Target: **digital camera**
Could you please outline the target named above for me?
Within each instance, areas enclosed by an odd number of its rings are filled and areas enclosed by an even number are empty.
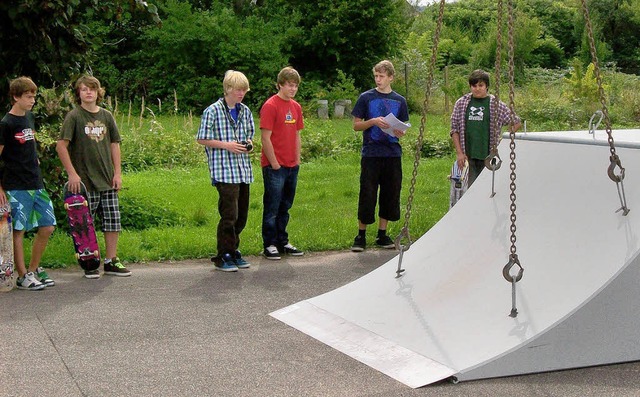
[[[243,140],[243,141],[238,142],[243,145],[247,151],[248,152],[252,151],[253,150],[253,146],[252,143]]]

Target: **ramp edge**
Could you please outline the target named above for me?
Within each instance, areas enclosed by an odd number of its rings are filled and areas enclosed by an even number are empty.
[[[395,343],[316,306],[306,301],[302,301],[295,304],[270,313],[271,316],[337,350],[412,388],[418,388],[451,377],[459,372]]]

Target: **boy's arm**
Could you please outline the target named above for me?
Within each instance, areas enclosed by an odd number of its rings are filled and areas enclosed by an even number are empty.
[[[238,154],[247,152],[246,147],[242,144],[238,142],[229,141],[225,141],[210,139],[197,139],[197,143],[203,145],[207,147],[227,150],[227,151]]]
[[[69,191],[73,193],[79,193],[81,190],[81,184],[80,186],[81,178],[77,173],[71,161],[68,149],[69,141],[67,140],[61,139],[57,141],[56,150],[63,166],[64,166],[69,178],[68,183]]]
[[[296,134],[296,164],[300,164],[301,162],[301,137],[300,130],[298,130]]]
[[[460,168],[464,168],[464,162],[467,158],[466,154],[465,154],[462,150],[460,142],[460,134],[457,132],[453,132],[452,131],[451,136],[454,146],[456,153],[456,159]]]
[[[389,128],[389,124],[385,122],[384,117],[379,117],[366,120],[366,121],[361,118],[354,117],[353,123],[353,127],[354,131],[363,131],[373,126],[377,126],[382,129],[383,128]]]
[[[114,167],[114,175],[112,183],[112,188],[117,191],[121,189],[122,185],[121,164],[121,153],[120,146],[119,142],[111,142],[111,154]]]
[[[280,165],[277,160],[274,148],[271,139],[272,131],[267,129],[261,128],[261,133],[262,149],[265,156],[269,162],[272,169],[276,170],[280,169]],[[299,132],[298,130],[297,139],[297,146],[300,142],[299,137]],[[295,149],[298,151],[298,157],[299,155],[299,149]]]

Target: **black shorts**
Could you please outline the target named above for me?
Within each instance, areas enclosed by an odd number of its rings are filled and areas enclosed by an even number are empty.
[[[391,221],[396,221],[400,219],[400,194],[402,183],[402,163],[400,157],[362,157],[361,162],[360,188],[358,208],[358,219],[365,224],[373,224],[375,221],[375,212],[376,202],[379,201],[378,217]]]

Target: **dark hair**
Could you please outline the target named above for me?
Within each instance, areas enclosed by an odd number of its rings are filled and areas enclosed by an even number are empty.
[[[472,72],[469,77],[468,82],[469,80],[469,85],[475,85],[479,82],[481,81],[485,83],[488,88],[490,84],[490,77],[488,73],[483,70],[479,69],[477,69]]]

